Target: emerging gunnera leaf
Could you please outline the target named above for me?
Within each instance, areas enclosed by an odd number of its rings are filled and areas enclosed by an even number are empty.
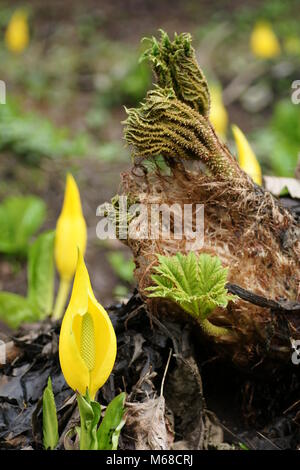
[[[154,36],[152,39],[145,38],[150,42],[150,46],[144,53],[141,59],[148,59],[152,66],[157,79],[158,85],[163,88],[173,88],[178,99],[185,103],[191,108],[197,111],[204,116],[208,116],[210,105],[210,98],[208,86],[206,79],[196,60],[194,49],[191,44],[192,40],[191,35],[187,33],[177,34],[175,33],[173,41],[168,37],[167,33],[161,30],[161,37],[159,42]]]
[[[185,205],[204,204],[205,213],[203,245],[187,258],[200,279],[199,266],[195,266],[193,257],[205,252],[218,257],[224,265],[228,266],[228,280],[251,293],[271,300],[284,299],[293,304],[299,299],[300,259],[300,221],[267,191],[253,183],[252,179],[240,168],[236,159],[219,139],[209,119],[209,95],[205,78],[196,61],[189,35],[184,34],[169,38],[164,32],[159,39],[152,38],[149,49],[143,55],[150,63],[158,82],[137,108],[127,109],[128,116],[125,122],[125,139],[132,148],[133,168],[122,174],[122,195],[147,205],[147,214],[151,214],[153,204],[180,207],[183,214]],[[196,280],[195,289],[190,275],[187,284],[175,283],[173,270],[167,275],[165,271],[169,265],[161,264],[155,273],[151,269],[159,253],[171,256],[178,252],[185,253],[190,252],[191,240],[185,235],[179,239],[175,236],[175,224],[170,218],[170,235],[166,237],[160,224],[158,237],[135,238],[129,235],[123,240],[132,250],[136,267],[135,274],[140,291],[144,293],[147,286],[155,286],[147,292],[152,296],[162,296],[159,300],[149,299],[148,308],[156,315],[167,315],[172,308],[166,304],[173,300],[173,311],[181,309],[201,319],[202,328],[211,329],[211,322],[224,326],[231,325],[230,334],[210,337],[209,343],[214,345],[218,354],[226,356],[239,367],[252,367],[257,371],[265,369],[273,374],[290,362],[292,341],[300,337],[298,314],[294,311],[284,316],[257,302],[252,298],[247,301],[240,298],[233,304],[224,309],[218,305],[219,296],[210,295],[210,289]],[[207,321],[207,316],[214,303],[217,307]],[[223,280],[220,297],[226,299]],[[168,171],[158,165],[162,159]],[[175,258],[182,271],[182,259]],[[196,212],[193,216],[193,227],[196,227]],[[214,279],[212,293],[216,289]],[[151,280],[151,273],[157,277]]]
[[[216,307],[226,308],[229,301],[234,301],[235,297],[229,294],[225,287],[228,269],[223,267],[219,258],[203,253],[198,256],[193,251],[186,255],[179,253],[170,257],[158,255],[159,265],[155,267],[155,273],[151,276],[156,285],[148,287],[146,290],[150,292],[148,297],[157,297],[166,298],[176,303],[184,310],[195,318],[207,334],[217,336],[228,334],[229,330],[212,324],[207,319]]]

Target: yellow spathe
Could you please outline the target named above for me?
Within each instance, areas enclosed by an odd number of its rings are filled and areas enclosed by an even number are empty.
[[[256,184],[262,185],[262,174],[260,166],[258,161],[250,145],[242,131],[236,125],[232,125],[232,130],[235,141],[237,147],[238,159],[240,167],[251,177]]]
[[[85,395],[87,387],[91,398],[93,400],[97,391],[107,380],[113,368],[116,356],[116,335],[110,319],[104,308],[97,302],[92,289],[88,273],[82,254],[79,251],[75,278],[70,301],[63,319],[60,333],[59,346],[59,357],[62,371],[66,381],[73,390]]]
[[[271,26],[268,22],[258,21],[254,27],[251,35],[250,42],[252,53],[259,58],[268,59],[276,57],[281,54],[281,50],[279,42]]]
[[[225,139],[227,131],[228,121],[228,115],[223,103],[222,95],[222,91],[220,87],[216,85],[209,86],[211,99],[210,112],[209,117],[210,121],[218,135],[224,139]]]
[[[8,49],[12,52],[18,54],[23,52],[28,45],[29,41],[29,30],[27,18],[27,14],[22,10],[18,10],[14,12],[11,18],[5,33],[5,43]]]
[[[67,178],[63,207],[56,226],[55,247],[55,258],[57,269],[62,279],[71,281],[74,275],[77,263],[78,249],[84,255],[86,246],[87,236],[87,232],[85,220],[83,216],[79,191],[75,181],[72,175],[68,173]]]

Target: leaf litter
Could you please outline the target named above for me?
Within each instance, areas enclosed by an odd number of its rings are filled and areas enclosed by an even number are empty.
[[[300,441],[300,403],[296,398],[299,393],[299,379],[294,372],[288,372],[287,376],[278,378],[276,395],[271,398],[274,383],[266,384],[265,377],[261,379],[242,373],[229,365],[225,367],[220,358],[213,355],[209,345],[201,344],[194,328],[184,320],[151,316],[139,295],[136,291],[126,304],[114,305],[108,309],[118,338],[118,353],[114,369],[108,381],[99,392],[98,399],[103,407],[120,391],[126,391],[126,423],[121,434],[120,449],[148,449],[153,450],[184,449],[228,449],[239,448],[243,443],[247,448],[264,449],[298,448]],[[57,448],[76,448],[77,444],[73,429],[80,422],[74,393],[65,382],[60,369],[58,357],[59,324],[44,322],[38,324],[23,326],[15,336],[5,338],[10,345],[10,354],[7,362],[0,370],[0,449],[42,449],[42,396],[50,374],[57,408],[60,440]],[[265,415],[260,408],[265,406],[265,401],[269,400],[270,405]]]

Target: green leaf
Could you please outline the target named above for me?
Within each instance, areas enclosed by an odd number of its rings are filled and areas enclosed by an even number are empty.
[[[249,449],[244,443],[240,442],[239,444],[240,450],[249,450]]]
[[[29,323],[38,320],[39,316],[39,313],[35,306],[27,299],[19,295],[8,292],[0,292],[0,320],[7,324],[10,328],[16,328],[22,323],[28,322]]]
[[[3,203],[0,206],[0,252],[11,254],[25,254],[27,251],[29,241],[31,237],[40,227],[45,219],[46,209],[45,203],[39,198],[34,196],[21,197],[14,196],[5,199]]]
[[[271,119],[264,127],[257,130],[253,133],[253,137],[256,152],[261,160],[266,166],[267,170],[272,170],[275,175],[280,176],[293,177],[295,170],[297,164],[300,146],[300,107],[293,104],[290,99],[285,99],[276,103]]]
[[[99,428],[97,433],[98,441],[98,450],[117,450],[119,437],[121,430],[125,423],[124,416],[124,404],[126,396],[124,392],[117,396],[111,401],[106,410],[105,415]]]
[[[44,448],[53,450],[56,446],[58,442],[59,438],[58,431],[58,423],[56,411],[56,407],[52,387],[51,379],[49,376],[48,380],[48,384],[43,394],[43,440]]]
[[[84,397],[78,393],[77,395],[77,399],[79,410],[81,423],[79,436],[80,438],[80,450],[97,450],[98,446],[97,437],[97,429],[101,414],[101,405],[97,402],[91,401],[88,395]]]
[[[30,301],[36,305],[39,311],[41,320],[51,313],[53,304],[54,286],[54,231],[41,234],[35,241],[30,248],[29,252],[28,267],[28,297]]]
[[[54,126],[52,121],[34,112],[24,112],[16,103],[9,99],[4,106],[0,106],[0,150],[4,149],[9,150],[16,155],[20,155],[32,163],[37,163],[41,157],[53,158],[74,155],[79,156],[84,154],[91,143],[87,133],[81,133],[71,136],[68,129]]]
[[[154,268],[155,272],[151,277],[155,284],[147,288],[149,297],[160,297],[169,299],[179,304],[184,310],[198,319],[203,320],[209,316],[217,306],[225,308],[230,300],[235,300],[234,296],[229,295],[225,287],[228,269],[223,267],[219,258],[203,253],[197,257],[194,252],[190,252],[187,256],[180,253],[170,257],[158,255],[159,265]]]
[[[112,252],[107,255],[108,257],[109,262],[117,275],[118,275],[121,280],[130,283],[134,282],[133,281],[133,273],[135,266],[135,265],[132,259],[128,260],[127,260],[122,252]]]
[[[124,285],[119,284],[114,287],[113,294],[116,299],[122,300],[122,298],[127,297],[129,293],[129,289]]]
[[[93,410],[94,415],[93,419],[90,424],[90,428],[91,442],[92,444],[91,449],[94,450],[98,450],[98,449],[97,428],[101,417],[101,406],[98,402],[94,401],[91,401],[91,406]]]
[[[86,397],[83,396],[79,393],[77,393],[77,400],[81,418],[85,423],[88,422],[92,422],[94,418],[94,413],[90,400]]]

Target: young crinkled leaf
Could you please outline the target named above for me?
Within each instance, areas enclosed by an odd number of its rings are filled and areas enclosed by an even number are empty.
[[[124,392],[114,398],[109,404],[106,410],[105,415],[99,428],[97,433],[98,443],[98,450],[117,450],[119,437],[121,430],[125,423],[124,416],[124,404],[126,396]]]
[[[51,313],[53,304],[54,284],[54,231],[41,234],[35,241],[30,248],[29,252],[28,269],[28,298],[39,309],[39,318],[43,318]]]
[[[217,306],[225,308],[227,305],[229,300],[234,300],[234,297],[227,292],[225,286],[227,279],[228,268],[223,268],[220,259],[217,257],[213,257],[207,254],[203,254],[199,256],[198,263],[199,289],[199,299],[202,304],[200,309],[203,316],[205,317],[209,315]]]
[[[200,324],[207,333],[213,335],[227,334],[225,328],[216,327],[208,322],[207,318],[213,311],[217,307],[225,308],[230,300],[234,301],[235,297],[229,294],[225,287],[228,272],[227,268],[223,268],[220,259],[204,253],[197,257],[194,252],[190,252],[187,256],[180,253],[170,257],[158,255],[159,265],[154,268],[155,272],[152,276],[155,285],[147,288],[149,297],[159,297],[166,298],[180,305],[183,310],[195,317]]]
[[[58,423],[57,419],[56,408],[52,386],[51,379],[49,376],[47,386],[43,394],[43,440],[44,448],[53,450],[56,446],[58,442],[59,438],[58,431]]]
[[[168,37],[167,33],[161,30],[161,38],[159,42],[154,37],[147,39],[150,43],[150,47],[142,55],[141,60],[148,59],[150,62],[157,79],[159,86],[163,88],[173,88],[178,98],[192,108],[196,110],[201,114],[208,116],[210,105],[210,98],[207,81],[202,71],[199,67],[196,60],[195,51],[191,44],[192,40],[191,35],[187,33],[175,34],[173,40]]]

